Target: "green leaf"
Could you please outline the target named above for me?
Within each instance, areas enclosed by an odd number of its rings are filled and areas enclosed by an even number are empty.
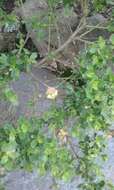
[[[114,45],[114,35],[113,33],[110,37],[110,42],[111,40],[112,45]]]
[[[10,101],[14,106],[17,106],[18,104],[18,98],[16,94],[13,90],[8,87],[5,89],[5,96],[9,102]]]
[[[28,124],[24,122],[21,124],[21,127],[22,133],[27,133],[27,132],[29,128]]]
[[[6,155],[4,155],[1,159],[0,163],[3,165],[7,163],[8,161],[8,156]]]
[[[99,42],[99,46],[102,50],[103,49],[107,46],[105,46],[106,44],[105,40],[101,37],[99,37],[98,44]]]
[[[71,173],[69,171],[65,171],[63,175],[62,174],[62,178],[65,182],[69,182],[68,181],[71,177]]]
[[[37,53],[33,52],[35,53],[33,53],[30,55],[30,59],[32,63],[36,63]]]

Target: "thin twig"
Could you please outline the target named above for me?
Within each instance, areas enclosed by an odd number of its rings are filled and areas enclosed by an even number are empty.
[[[84,42],[85,43],[89,44],[93,44],[94,42],[86,40],[87,39],[83,39],[79,37],[75,38],[75,40]]]
[[[73,153],[76,159],[79,159],[79,157],[75,150],[73,145],[72,144],[71,140],[69,139],[68,138],[68,142]]]
[[[27,33],[27,35],[23,45],[21,46],[18,52],[17,57],[19,57],[21,53],[27,42],[30,37],[30,33]]]
[[[87,28],[100,29],[108,30],[106,29],[108,29],[108,27],[100,26],[95,25],[97,26],[87,25],[86,24]]]
[[[50,86],[48,85],[42,81],[38,78],[31,72],[31,73],[28,74],[34,79],[32,80],[36,80],[34,81],[41,83],[42,85],[48,88]]]
[[[80,35],[80,38],[84,37],[86,35],[94,30],[99,27],[100,24],[101,26],[101,23],[97,24],[98,25],[91,27],[93,28],[89,28],[91,29],[87,31]]]
[[[59,33],[59,29],[57,23],[55,23],[56,30],[58,43],[58,49],[61,45],[61,38]]]

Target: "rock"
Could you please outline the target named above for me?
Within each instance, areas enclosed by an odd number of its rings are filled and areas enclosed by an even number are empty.
[[[106,23],[107,19],[101,14],[98,13],[94,15],[87,18],[87,24],[93,26],[94,26],[101,23],[104,24],[102,23]]]
[[[37,68],[33,69],[31,73],[28,74],[22,73],[19,80],[11,84],[14,90],[17,94],[19,98],[19,105],[17,109],[17,114],[20,115],[24,115],[28,117],[33,116],[31,115],[38,116],[42,116],[43,113],[49,110],[51,106],[53,101],[48,99],[47,100],[46,93],[48,86],[51,87],[56,87],[59,81],[58,80],[54,74],[53,74],[49,71],[45,69],[35,69]],[[64,97],[60,95],[57,98],[56,103],[58,106],[62,105],[63,98]],[[30,107],[29,105],[31,100],[33,101],[33,106]]]
[[[15,190],[45,190],[43,189],[50,190],[55,189],[54,186],[53,182],[52,177],[48,174],[44,176],[39,176],[37,172],[29,173],[28,173],[24,171],[14,171],[16,172],[12,172],[7,175],[4,180],[6,185],[5,184],[6,190],[10,190],[14,189]],[[78,176],[73,182],[65,183],[62,181],[58,181],[58,184],[59,190],[78,190],[77,188],[77,184],[79,184],[80,180],[80,179]]]
[[[1,102],[0,100],[0,126],[2,126],[2,125],[6,120],[7,122],[7,117],[9,117],[8,109],[9,105],[9,104],[2,100]]]
[[[0,32],[0,52],[10,51],[11,50],[15,48],[16,33],[14,32]]]
[[[1,9],[0,12],[1,12],[0,19],[0,53],[3,52],[7,52],[12,50],[15,49],[16,45],[16,41],[17,33],[19,30],[19,22],[17,18],[11,13],[12,14],[7,14],[6,12]],[[7,2],[3,2],[6,3],[7,5]],[[12,2],[11,3],[12,5]],[[9,8],[10,10],[10,7]]]
[[[48,27],[50,26],[44,27],[42,27],[42,25],[46,25],[45,26],[49,24],[49,19],[47,16],[49,13],[49,8],[46,2],[48,1],[44,0],[39,0],[41,1],[33,0],[27,0],[20,9],[16,10],[16,14],[18,15],[25,20],[28,33],[30,33],[30,36],[38,51],[40,55],[40,57],[43,57],[47,55],[49,50],[54,50],[58,48],[63,44],[65,43],[72,33],[72,28],[76,27],[78,23],[78,18],[76,14],[74,13],[73,9],[67,10],[62,6],[58,9],[55,10],[55,13],[56,17],[50,28]],[[76,54],[77,49],[75,48],[73,43],[71,43],[68,47],[63,50],[59,57],[64,62],[64,60],[68,60],[68,64],[71,64],[72,56],[73,58],[75,53]],[[39,24],[39,28],[37,24],[37,22]],[[49,34],[50,36],[50,41],[49,38]],[[67,13],[65,12],[68,11]]]
[[[49,12],[49,8],[46,0],[39,0],[41,1],[33,0],[27,0],[22,6],[21,8],[16,11],[19,16],[25,20],[28,33],[30,33],[30,36],[39,53],[41,58],[46,56],[48,53],[57,49],[67,41],[72,34],[74,30],[77,26],[79,22],[79,20],[78,16],[74,11],[72,8],[67,10],[66,7],[61,6],[60,8],[56,9],[55,10],[56,19],[51,23],[51,27],[47,26],[46,28],[46,25],[49,24],[49,18],[47,18],[48,12]],[[89,41],[93,41],[97,40],[98,37],[102,35],[102,36],[106,37],[108,36],[108,32],[103,29],[97,29],[97,28],[90,32],[82,38],[82,41],[80,40],[75,40],[72,42],[67,46],[57,55],[57,59],[53,62],[53,60],[50,60],[46,62],[46,66],[48,65],[53,68],[53,64],[57,70],[63,70],[67,68],[74,68],[74,63],[73,65],[74,57],[84,48],[85,43],[83,40],[83,38],[85,38]],[[87,25],[90,25],[95,27],[98,23],[100,26],[106,22],[106,20],[101,14],[97,14],[87,18],[86,23],[87,21]],[[86,26],[85,28],[81,33],[85,31],[89,30]],[[42,25],[45,25],[45,27],[42,27]],[[68,11],[66,14],[66,10]]]
[[[93,27],[97,26],[96,29],[95,29],[86,35],[85,38],[89,40],[90,41],[95,41],[97,40],[99,36],[101,36],[105,38],[108,38],[110,34],[109,33],[106,29],[101,28],[105,26],[106,26],[107,20],[102,14],[98,14],[91,16],[87,18],[86,23],[87,21],[87,25],[91,26],[91,29],[93,25]]]
[[[45,55],[47,52],[47,43],[46,45],[44,41],[41,42],[38,38],[38,37],[37,33],[33,27],[33,20],[34,20],[38,23],[42,21],[40,20],[43,20],[46,15],[47,17],[48,10],[48,6],[45,0],[39,0],[41,1],[33,0],[27,0],[20,8],[15,10],[15,11],[17,15],[18,16],[22,18],[26,23],[26,28],[28,32],[29,34],[30,32],[30,36],[33,42],[41,56]],[[44,30],[43,32],[45,32]]]
[[[2,101],[0,101],[0,125],[1,125],[6,122],[10,121],[14,123],[18,118],[18,117],[23,115],[29,118],[30,117],[34,115],[39,117],[43,115],[42,114],[50,109],[53,102],[52,100],[47,99],[46,94],[46,93],[48,86],[52,87],[56,87],[59,83],[61,81],[57,79],[55,75],[48,70],[44,69],[35,69],[37,68],[33,69],[31,73],[28,74],[23,72],[24,73],[21,73],[19,80],[18,80],[14,82],[10,82],[10,85],[17,95],[18,97],[18,106],[11,106],[8,102]],[[59,95],[56,100],[56,104],[59,106],[61,106],[63,101],[63,92],[61,91],[59,91]],[[30,104],[33,104],[31,107]]]

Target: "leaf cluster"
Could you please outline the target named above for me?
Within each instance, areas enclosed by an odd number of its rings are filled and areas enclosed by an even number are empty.
[[[15,128],[11,125],[7,123],[4,127],[0,128],[0,166],[5,168],[6,170],[10,170],[19,168],[23,168],[29,171],[36,170],[41,174],[43,175],[48,171],[50,171],[52,175],[56,177],[56,178],[60,178],[60,177],[66,180],[72,177],[74,169],[73,164],[73,160],[69,150],[67,150],[65,146],[60,146],[57,139],[51,130],[50,130],[47,135],[46,130],[46,124],[44,120],[43,119],[39,119],[33,118],[29,120],[28,120],[24,118],[20,118],[17,123],[17,128]],[[51,124],[50,129],[52,126]]]
[[[100,168],[104,161],[107,160],[107,156],[105,152],[109,127],[114,118],[114,74],[113,74],[109,64],[113,62],[113,54],[114,44],[113,37],[112,35],[108,44],[101,36],[98,41],[89,47],[84,53],[80,55],[80,59],[78,61],[80,68],[74,71],[70,81],[66,84],[67,96],[63,108],[54,108],[49,112],[46,113],[43,118],[32,118],[30,119],[20,118],[17,122],[15,127],[9,124],[4,125],[0,129],[0,166],[10,170],[17,168],[23,168],[29,171],[36,169],[43,175],[48,171],[56,178],[60,178],[66,181],[71,179],[77,175],[81,176],[83,182],[79,186],[80,189],[85,190],[102,190],[106,188],[112,190],[113,186],[106,182]],[[69,119],[73,121],[69,125]]]
[[[83,53],[78,61],[78,63],[80,66],[78,70],[74,71],[74,75],[71,79],[70,83],[68,83],[67,88],[67,92],[68,96],[66,99],[66,104],[67,112],[72,113],[77,118],[77,122],[72,128],[72,136],[78,139],[81,151],[83,156],[81,157],[79,170],[81,175],[85,180],[85,184],[84,182],[80,187],[83,189],[91,190],[92,189],[100,189],[100,190],[105,188],[105,182],[103,179],[103,175],[101,175],[99,170],[100,166],[97,162],[99,159],[104,161],[107,157],[105,153],[106,141],[106,137],[110,126],[114,119],[114,112],[113,114],[114,106],[114,75],[111,68],[111,62],[113,66],[113,41],[114,43],[113,36],[110,38],[111,44],[107,44],[107,43],[101,36],[98,41],[92,45]]]

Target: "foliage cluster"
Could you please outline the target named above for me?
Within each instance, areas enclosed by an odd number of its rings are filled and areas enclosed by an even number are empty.
[[[0,127],[0,168],[4,168],[8,170],[23,168],[29,171],[36,169],[43,175],[50,170],[51,175],[58,179],[59,178],[66,181],[71,179],[77,175],[80,175],[82,179],[82,183],[78,187],[83,190],[101,190],[108,189],[113,190],[114,188],[110,183],[104,180],[104,176],[100,170],[102,163],[107,159],[106,150],[107,139],[109,128],[114,119],[114,75],[112,71],[113,63],[114,59],[113,55],[114,47],[114,36],[113,34],[108,42],[101,37],[94,43],[87,48],[80,54],[79,59],[75,59],[76,65],[76,69],[75,69],[64,87],[67,93],[63,107],[57,108],[55,107],[39,119],[35,118],[28,119],[24,118],[19,118],[15,125],[8,123]],[[1,53],[0,56],[0,84],[6,87],[6,82],[12,79],[16,80],[22,70],[29,70],[31,64],[34,64],[37,56],[36,53],[32,53],[25,49],[25,39],[24,41],[21,34],[20,39],[16,49],[11,52]],[[110,0],[101,1],[93,0],[92,2],[96,10],[100,11],[107,6],[105,5],[114,3]],[[9,101],[15,105],[17,104],[17,98],[13,92],[9,88],[5,88],[5,96]],[[54,7],[59,3],[63,3],[67,5],[71,3],[71,0],[57,1],[48,0],[49,4]],[[18,20],[13,20],[2,11],[1,14],[4,19],[4,23],[14,23]],[[74,121],[72,125],[69,124],[69,119]],[[84,0],[81,2],[85,5],[88,1]],[[110,31],[114,25],[110,22]]]
[[[84,182],[79,185],[80,189],[87,190],[103,190],[104,188],[112,190],[114,188],[111,184],[106,182],[103,175],[100,170],[101,165],[107,158],[105,151],[109,127],[114,118],[114,76],[108,63],[113,61],[113,56],[112,54],[114,47],[113,35],[111,38],[111,44],[107,44],[103,38],[99,38],[99,40],[88,48],[80,57],[77,64],[80,64],[80,69],[74,71],[70,81],[66,84],[67,96],[63,108],[54,108],[40,119],[32,118],[28,120],[24,118],[20,118],[16,124],[16,129],[8,123],[0,129],[0,156],[1,158],[0,165],[7,169],[24,168],[30,171],[37,168],[40,173],[43,174],[49,170],[55,178],[60,178],[66,181],[77,175],[81,175]],[[68,118],[75,118],[76,122],[71,126],[68,125]],[[77,146],[75,139],[79,142]]]
[[[80,69],[75,72],[70,84],[67,86],[68,90],[68,99],[66,99],[67,110],[74,115],[77,119],[76,125],[73,126],[72,131],[72,135],[78,139],[83,155],[80,161],[80,173],[85,179],[86,183],[81,185],[82,189],[104,189],[105,185],[105,181],[99,181],[100,179],[99,167],[97,163],[99,159],[99,155],[104,161],[106,159],[106,155],[103,151],[106,145],[106,138],[108,134],[109,127],[112,123],[114,119],[113,109],[114,101],[113,90],[114,92],[114,75],[110,66],[108,64],[113,62],[113,45],[106,45],[105,39],[99,38],[99,41],[91,46],[87,51],[82,54],[81,58],[78,60],[80,65]],[[74,86],[70,85],[75,82]],[[97,176],[99,176],[98,182],[97,180]],[[113,38],[111,38],[113,44]]]

